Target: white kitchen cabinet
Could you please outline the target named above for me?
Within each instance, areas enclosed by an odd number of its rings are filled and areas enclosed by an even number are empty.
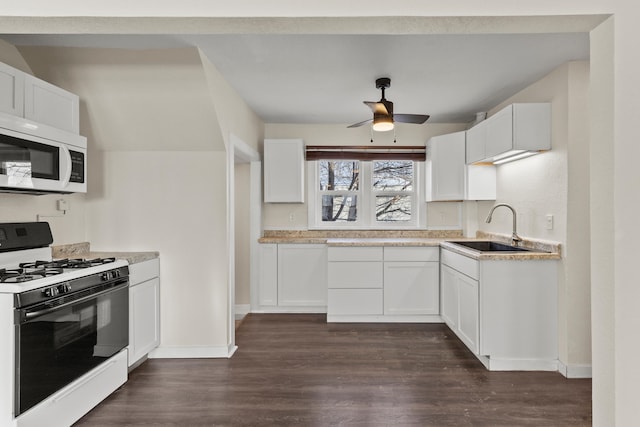
[[[160,337],[160,311],[159,288],[160,284],[159,277],[159,259],[155,258],[143,262],[130,265],[129,310],[129,341],[128,366],[131,366],[143,359],[148,353],[159,345]]]
[[[0,112],[22,117],[24,113],[24,77],[25,73],[3,63],[0,63]]]
[[[439,262],[384,262],[384,315],[439,315],[439,280]]]
[[[491,165],[466,165],[466,132],[462,131],[454,133],[432,137],[427,144],[427,152],[425,164],[426,176],[426,201],[485,200],[496,200],[496,180],[495,167]]]
[[[484,120],[466,131],[466,163],[469,164],[481,161],[486,158],[485,152],[486,138],[486,127],[487,121]]]
[[[514,154],[527,151],[534,152],[549,150],[551,146],[551,105],[547,103],[516,103],[506,107],[467,131],[467,163],[480,162],[494,162]]]
[[[462,275],[457,275],[458,295],[458,334],[460,338],[474,354],[478,354],[479,348],[479,282],[469,277]]]
[[[465,154],[465,132],[457,132],[433,137],[427,142],[426,153],[425,167],[426,175],[426,201],[464,200]]]
[[[477,260],[443,248],[441,252],[441,294],[442,318],[451,329],[489,370],[557,370],[558,365],[557,324],[557,262],[553,260]]]
[[[449,327],[474,354],[478,355],[479,341],[479,298],[478,281],[461,273],[448,266],[443,264],[441,267],[441,306],[442,308],[441,317]]]
[[[259,288],[258,303],[260,306],[269,307],[277,306],[278,302],[278,244],[259,244]]]
[[[253,309],[258,312],[325,312],[327,304],[327,250],[325,244],[274,244],[264,243],[259,245],[259,269],[258,306]]]
[[[26,73],[24,83],[24,114],[25,118],[73,133],[79,134],[79,97],[74,94],[35,77],[27,74]]]
[[[327,254],[326,246],[322,244],[278,244],[278,306],[284,306],[323,307],[327,305]]]
[[[328,253],[328,290],[329,294],[327,316],[328,322],[402,322],[423,322],[439,320],[439,251],[437,247],[380,247],[330,247]]]
[[[304,203],[304,142],[300,139],[266,139],[264,142],[264,201],[268,203]]]

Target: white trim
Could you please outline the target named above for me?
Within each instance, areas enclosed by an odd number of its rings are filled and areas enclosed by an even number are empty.
[[[592,365],[588,364],[576,364],[566,365],[560,361],[558,363],[558,372],[567,378],[592,378]]]
[[[277,313],[282,314],[287,313],[296,314],[294,313],[315,314],[324,314],[328,311],[326,306],[310,306],[306,307],[300,306],[301,307],[295,306],[259,306],[255,309],[252,309],[252,313],[258,313],[262,314],[271,313]]]
[[[243,318],[249,313],[251,312],[251,305],[249,304],[236,304],[235,307],[235,320],[239,320]]]
[[[149,353],[148,358],[152,359],[177,358],[229,358],[234,354],[238,347],[234,345],[230,345],[228,346],[162,346],[155,349]]]
[[[229,137],[230,145],[227,151],[227,234],[228,265],[227,269],[228,293],[227,309],[228,313],[227,329],[229,349],[229,356],[235,352],[235,322],[236,318],[235,291],[235,162],[250,162],[250,188],[249,192],[250,216],[249,222],[250,254],[250,298],[257,293],[258,249],[258,241],[261,231],[261,211],[262,207],[261,194],[261,165],[259,153],[232,132]]]
[[[408,315],[404,316],[378,315],[327,315],[327,323],[444,323],[440,315]]]
[[[558,371],[558,360],[556,359],[551,360],[543,359],[499,359],[483,356],[477,356],[489,371],[550,371],[554,372]]]

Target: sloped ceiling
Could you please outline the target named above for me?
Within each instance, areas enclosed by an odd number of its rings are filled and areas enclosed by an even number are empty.
[[[198,48],[183,48],[144,50],[60,47],[24,47],[19,49],[36,76],[77,94],[81,100],[81,133],[88,138],[90,146],[102,150],[224,150],[224,143]]]

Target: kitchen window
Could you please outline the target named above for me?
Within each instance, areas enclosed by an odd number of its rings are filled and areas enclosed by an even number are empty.
[[[337,159],[319,159],[309,162],[309,183],[314,187],[309,189],[309,224],[314,228],[388,229],[416,228],[419,223],[419,196],[418,187],[421,162],[401,159],[363,160]]]

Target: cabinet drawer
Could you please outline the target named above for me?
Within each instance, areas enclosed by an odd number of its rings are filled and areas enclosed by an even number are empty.
[[[328,261],[383,261],[383,247],[328,247]]]
[[[478,280],[479,276],[479,264],[477,260],[443,249],[441,252],[441,263],[450,267],[474,279]]]
[[[439,262],[439,247],[384,247],[384,261],[395,261],[399,262],[410,261],[416,261],[420,262],[423,261],[428,262],[430,261]]]
[[[159,276],[159,258],[156,258],[145,261],[129,265],[130,275],[130,286],[134,286],[138,284]]]
[[[382,289],[329,289],[328,298],[328,315],[383,315],[383,293]]]
[[[383,262],[328,262],[328,288],[383,288]]]

